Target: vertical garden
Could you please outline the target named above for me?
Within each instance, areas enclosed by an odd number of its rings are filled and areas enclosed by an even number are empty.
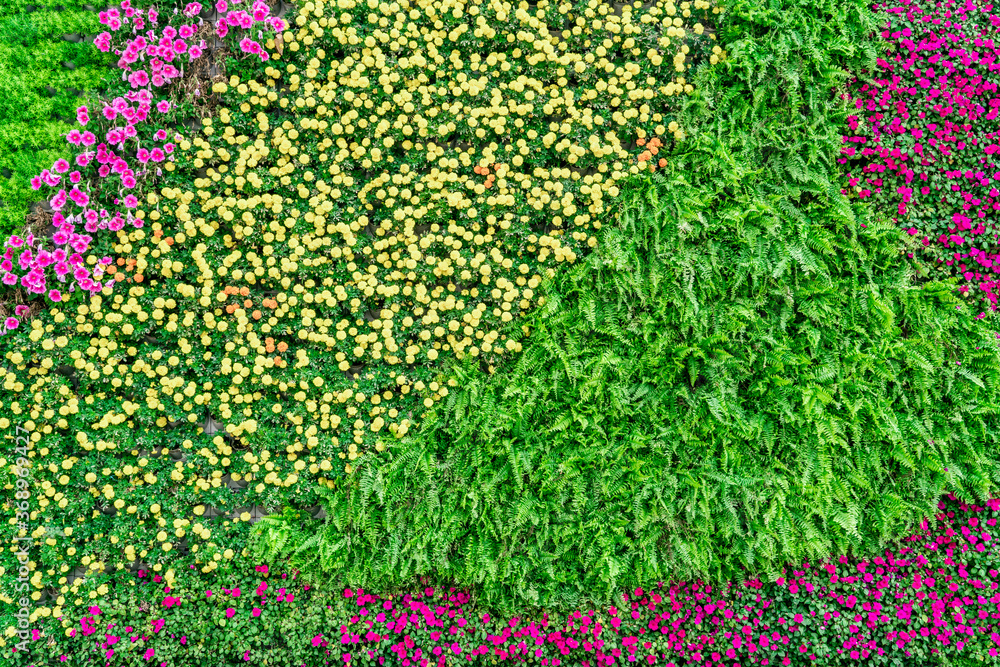
[[[1000,342],[995,311],[1000,134],[1000,9],[987,2],[684,1],[408,1],[124,3],[81,8],[79,58],[91,64],[68,123],[14,150],[0,278],[0,427],[4,520],[0,558],[0,649],[10,665],[436,665],[519,663],[546,665],[995,665],[1000,654],[1000,563],[993,533],[1000,514]],[[0,143],[42,109],[37,86],[65,75],[51,57],[24,62],[28,40],[59,31],[70,10],[17,6],[4,14],[0,39],[16,93],[3,106]]]

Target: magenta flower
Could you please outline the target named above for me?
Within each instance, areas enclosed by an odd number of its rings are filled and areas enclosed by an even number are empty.
[[[7,330],[12,330],[18,327],[19,321],[13,317],[8,317],[5,322],[5,326]]]
[[[227,608],[225,614],[227,618],[232,618],[235,614],[235,609],[231,607]]]
[[[149,78],[148,73],[144,70],[138,70],[128,77],[130,85],[134,88],[149,85]]]
[[[258,617],[261,613],[262,611],[263,610],[257,607],[253,607],[251,614],[252,617]]]
[[[156,106],[157,110],[161,113],[166,113],[170,110],[171,106],[170,102],[166,100],[161,100],[163,101],[158,102]]]
[[[58,173],[64,173],[69,170],[70,166],[69,162],[64,159],[59,159],[53,164],[52,170]]]

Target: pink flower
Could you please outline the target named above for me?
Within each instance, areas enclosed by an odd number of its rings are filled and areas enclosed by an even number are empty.
[[[232,618],[235,614],[236,613],[234,608],[230,607],[231,608],[227,608],[225,613],[227,618]]]
[[[166,113],[170,110],[171,106],[170,102],[166,100],[161,100],[163,101],[158,102],[156,106],[157,110],[161,113]]]
[[[315,647],[319,646],[322,641],[322,634],[315,636],[312,640],[312,645]],[[12,327],[7,327],[10,328],[14,328]],[[12,319],[14,318],[9,318]]]
[[[69,162],[66,160],[61,158],[54,163],[52,170],[58,173],[64,173],[69,170],[70,166]]]
[[[7,330],[11,330],[16,329],[19,323],[18,320],[13,317],[8,317],[5,321],[5,326]],[[11,273],[7,275],[12,275]],[[12,284],[11,282],[7,284]],[[6,280],[3,282],[7,282]]]
[[[138,70],[128,77],[129,84],[134,88],[145,86],[149,84],[149,78],[148,73],[144,70]]]
[[[254,617],[258,617],[262,613],[262,609],[255,607],[254,606],[250,616]]]
[[[61,293],[56,289],[51,289],[48,294],[49,299],[54,302],[59,302],[61,299]]]

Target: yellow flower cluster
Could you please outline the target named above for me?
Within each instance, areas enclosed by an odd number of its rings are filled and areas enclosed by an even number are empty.
[[[502,2],[341,0],[328,4],[307,2],[258,79],[214,84],[230,104],[181,145],[165,186],[145,197],[145,228],[118,233],[111,273],[120,283],[70,310],[56,308],[31,323],[30,346],[5,355],[15,370],[0,372],[6,390],[19,396],[1,410],[28,420],[39,437],[72,431],[76,453],[56,466],[39,502],[67,508],[73,487],[129,515],[141,510],[142,489],[168,484],[194,496],[222,491],[228,481],[247,483],[250,504],[270,487],[288,492],[300,479],[325,483],[342,458],[348,473],[367,449],[383,450],[385,433],[401,437],[458,383],[439,370],[446,358],[480,357],[491,372],[502,355],[522,349],[514,319],[537,303],[540,283],[597,241],[594,232],[615,213],[609,206],[623,180],[640,170],[628,148],[633,137],[684,137],[682,127],[664,117],[672,97],[693,90],[683,76],[690,50],[684,39],[704,33],[704,25],[687,20],[712,8],[706,1],[626,5],[617,13],[605,2]],[[148,509],[156,538],[114,545],[130,559],[171,553],[174,540],[193,535],[212,545],[207,526],[158,505]],[[173,462],[115,459],[133,448],[137,432],[152,439],[172,432],[188,459]],[[71,480],[72,467],[88,459],[107,463]],[[221,424],[218,436],[202,429],[208,413]],[[215,551],[204,568],[234,554]],[[111,557],[94,553],[90,565]]]

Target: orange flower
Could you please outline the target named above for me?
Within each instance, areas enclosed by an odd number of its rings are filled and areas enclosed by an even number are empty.
[[[140,283],[142,282],[144,278],[142,274],[136,274],[135,277],[135,281]]]
[[[646,142],[647,141],[643,138],[639,138],[637,141],[638,146],[644,146]]]
[[[277,348],[278,351],[283,353],[284,352],[288,349],[288,344],[282,341],[278,343]]]
[[[651,155],[655,156],[658,152],[658,147],[654,146],[650,148],[648,152],[652,154]]]
[[[274,344],[273,338],[269,337],[265,339],[265,347],[268,354],[273,353],[275,349]]]
[[[638,158],[640,162],[646,162],[650,160],[651,156],[650,152],[649,151],[645,151],[639,155]]]
[[[667,163],[666,159],[665,158],[661,158],[658,163],[660,167],[665,167]]]
[[[251,307],[252,305],[252,301],[248,299],[247,298],[244,302],[244,307],[247,308]]]
[[[154,230],[153,235],[157,238],[162,237],[163,233],[161,229],[156,229],[158,230]]]
[[[169,237],[165,239],[165,241],[168,246],[172,246],[174,244],[174,240],[173,237]]]
[[[125,263],[125,259],[121,257],[120,256],[117,260],[117,265],[119,266],[123,266]]]
[[[236,308],[236,304],[230,304],[226,306],[226,312],[230,314],[234,312]]]
[[[248,287],[244,286],[239,290],[240,295],[245,297],[249,295],[250,291]]]
[[[260,310],[254,310],[252,314],[252,315],[255,320],[259,320],[262,316],[262,314]]]

